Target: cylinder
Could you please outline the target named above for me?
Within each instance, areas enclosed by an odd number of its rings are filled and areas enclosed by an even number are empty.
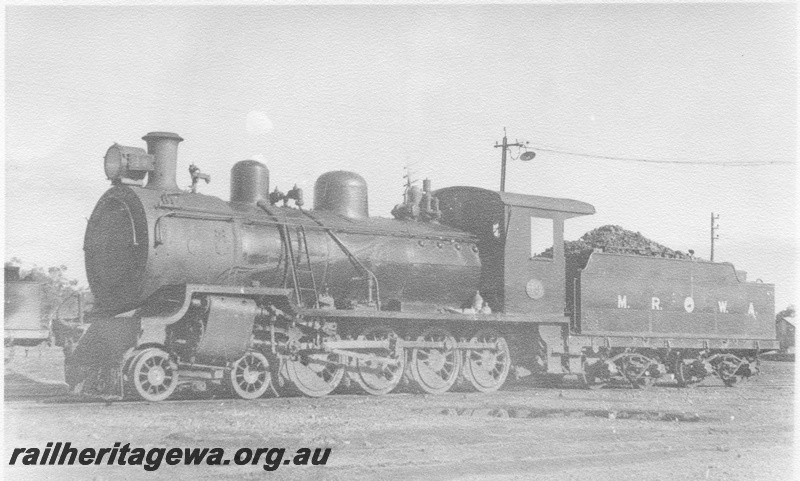
[[[154,170],[150,172],[148,182],[145,188],[156,190],[179,191],[176,181],[177,155],[178,144],[185,139],[174,133],[166,132],[151,132],[142,138],[147,142],[148,150],[148,154],[154,155]]]
[[[268,201],[269,189],[269,169],[263,164],[254,160],[243,160],[235,164],[231,170],[231,177],[230,196],[231,202],[255,204],[260,200]]]
[[[366,181],[358,174],[346,171],[332,171],[323,174],[316,180],[314,195],[314,209],[333,212],[351,219],[365,219],[369,217],[368,208],[368,191]]]

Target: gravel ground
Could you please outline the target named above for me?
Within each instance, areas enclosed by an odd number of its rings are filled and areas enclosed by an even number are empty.
[[[68,396],[61,371],[63,359],[57,348],[31,349],[26,357],[20,348],[5,370],[4,437],[5,479],[146,479],[159,478],[213,480],[228,479],[351,480],[397,479],[540,480],[793,480],[793,436],[794,362],[763,362],[763,374],[734,388],[725,388],[717,379],[708,379],[693,389],[679,389],[665,384],[646,391],[626,389],[583,390],[571,387],[544,388],[522,381],[494,394],[454,393],[438,396],[394,394],[388,396],[336,395],[321,399],[283,398],[248,401],[229,399],[197,399],[158,403],[130,402],[77,402]],[[326,466],[281,466],[272,472],[262,469],[263,464],[242,466],[163,466],[149,473],[140,466],[7,466],[14,447],[39,447],[58,440],[79,447],[110,447],[116,442],[137,447],[223,447],[228,458],[240,447],[288,448],[286,457],[300,447],[332,449]]]

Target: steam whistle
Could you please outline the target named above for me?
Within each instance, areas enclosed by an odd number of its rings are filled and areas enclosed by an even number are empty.
[[[192,163],[189,167],[189,171],[191,178],[192,183],[190,188],[192,193],[196,193],[197,187],[199,180],[205,180],[206,184],[210,183],[211,178],[209,174],[202,173],[199,167]]]
[[[423,181],[423,189],[421,190],[416,186],[407,186],[404,196],[404,203],[396,205],[391,212],[394,217],[399,220],[419,220],[427,222],[435,222],[439,220],[441,216],[441,212],[439,209],[439,200],[431,194],[431,182],[428,178]]]
[[[441,218],[441,212],[439,209],[439,200],[432,195],[430,178],[423,180],[423,186],[422,203],[420,209],[420,215],[423,221],[436,222]]]
[[[420,203],[422,199],[422,193],[418,187],[408,185],[404,194],[404,202],[395,206],[391,212],[394,217],[399,220],[418,220],[420,213]]]

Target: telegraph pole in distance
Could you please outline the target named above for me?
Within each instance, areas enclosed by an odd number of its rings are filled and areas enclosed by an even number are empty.
[[[507,138],[506,129],[504,126],[504,135],[503,139],[502,144],[498,144],[496,141],[495,148],[502,147],[502,153],[501,176],[500,191],[503,192],[505,191],[506,163],[506,152],[509,147],[523,147],[526,145],[522,143],[515,139],[515,143],[509,145]]]
[[[714,252],[715,240],[720,238],[716,232],[719,228],[718,224],[715,225],[715,221],[719,219],[719,213],[715,216],[713,212],[711,214],[711,242],[710,261],[713,262],[714,260]]]

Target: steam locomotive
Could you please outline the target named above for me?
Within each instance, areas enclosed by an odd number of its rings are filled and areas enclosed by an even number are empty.
[[[179,386],[221,385],[240,398],[256,399],[272,389],[322,397],[339,388],[356,388],[379,396],[400,387],[441,394],[457,387],[489,392],[500,388],[510,374],[526,369],[536,374],[576,375],[589,388],[620,380],[641,389],[666,378],[688,386],[713,373],[728,386],[757,372],[759,352],[776,348],[773,285],[750,282],[729,264],[595,252],[581,269],[566,269],[564,250],[564,221],[594,212],[592,205],[574,200],[499,192],[473,187],[407,187],[404,202],[395,207],[392,218],[369,217],[367,184],[358,174],[342,171],[323,173],[315,183],[312,210],[305,209],[302,188],[270,192],[269,171],[262,163],[247,159],[232,166],[230,202],[196,192],[197,182],[210,179],[191,165],[192,189],[183,192],[176,184],[177,148],[183,139],[174,133],[152,132],[143,137],[148,149],[113,144],[105,155],[105,171],[113,186],[100,198],[89,221],[84,244],[87,277],[95,297],[94,321],[65,362],[66,381],[77,391],[161,401],[170,397]]]

